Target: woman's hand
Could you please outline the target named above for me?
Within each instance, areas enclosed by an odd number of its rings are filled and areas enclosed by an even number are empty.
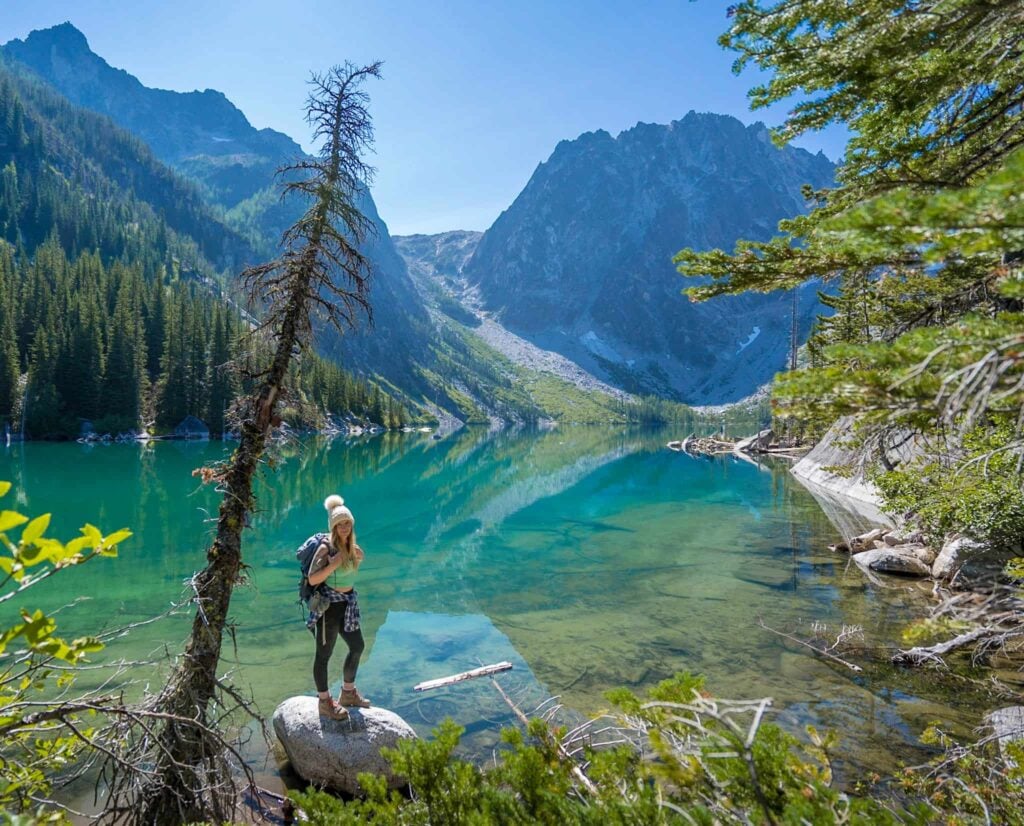
[[[334,559],[330,558],[328,545],[322,543],[316,553],[310,565],[310,571],[307,577],[308,581],[311,586],[315,586],[324,582],[330,575],[341,563],[341,554],[336,555]]]

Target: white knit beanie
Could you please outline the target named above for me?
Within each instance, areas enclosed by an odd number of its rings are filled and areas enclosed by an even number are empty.
[[[348,507],[345,506],[343,498],[337,494],[332,494],[325,499],[324,506],[328,513],[329,531],[333,532],[334,527],[339,523],[343,521],[350,521],[354,526],[354,517]]]

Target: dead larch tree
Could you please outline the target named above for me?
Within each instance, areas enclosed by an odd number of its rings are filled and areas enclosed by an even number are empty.
[[[258,376],[256,388],[242,407],[239,445],[226,464],[207,474],[216,480],[222,493],[215,538],[207,553],[207,566],[191,580],[195,610],[190,636],[166,686],[148,702],[145,729],[126,739],[126,752],[108,763],[106,821],[161,825],[194,822],[228,822],[235,819],[236,794],[232,763],[217,732],[230,699],[217,675],[233,589],[243,571],[242,534],[254,506],[253,481],[276,418],[276,406],[284,393],[289,367],[296,355],[311,343],[314,316],[322,316],[339,327],[352,327],[362,312],[369,318],[368,288],[369,266],[359,246],[373,227],[357,206],[373,170],[362,160],[374,137],[363,81],[381,75],[379,62],[360,68],[348,63],[311,79],[312,90],[307,105],[307,118],[321,147],[319,155],[280,169],[284,195],[305,197],[309,209],[283,234],[280,257],[244,271],[242,278],[254,306],[263,318],[256,333],[271,340],[272,360]]]

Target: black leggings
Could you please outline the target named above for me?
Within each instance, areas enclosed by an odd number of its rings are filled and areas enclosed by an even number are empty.
[[[326,612],[312,629],[316,642],[316,650],[313,668],[314,682],[319,693],[329,691],[328,678],[328,663],[332,655],[338,636],[342,637],[349,649],[343,665],[343,679],[349,683],[354,682],[362,653],[365,647],[361,630],[346,632],[342,630],[346,604],[342,602],[331,604]]]

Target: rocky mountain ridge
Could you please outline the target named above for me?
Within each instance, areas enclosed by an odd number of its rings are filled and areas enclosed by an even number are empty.
[[[375,228],[364,249],[371,262],[375,326],[340,335],[324,330],[319,349],[354,373],[379,376],[414,399],[461,415],[504,417],[514,395],[514,417],[531,416],[529,395],[510,389],[520,381],[512,368],[549,375],[608,400],[642,392],[695,403],[733,401],[749,395],[783,365],[792,302],[788,296],[755,296],[721,300],[694,308],[679,294],[683,285],[669,259],[680,246],[731,245],[735,238],[770,235],[777,218],[801,208],[799,184],[831,181],[831,166],[825,157],[771,147],[764,126],[745,127],[733,118],[692,114],[668,126],[641,124],[615,138],[602,131],[561,142],[519,196],[486,233],[460,232],[392,239],[368,192],[361,205]],[[253,241],[254,254],[267,257],[281,228],[292,221],[301,204],[279,204],[272,171],[301,152],[297,143],[279,132],[256,129],[224,95],[212,90],[184,93],[149,88],[92,52],[84,35],[67,23],[3,45],[3,60],[33,74],[75,103],[104,114],[151,146],[160,159],[197,183],[208,201],[223,210],[227,223]],[[803,295],[800,312],[804,327],[816,309],[813,298]],[[496,390],[506,394],[505,404],[489,397]]]
[[[776,149],[763,123],[746,126],[733,117],[692,112],[669,125],[641,124],[614,137],[603,131],[587,133],[574,140],[560,142],[548,160],[539,165],[524,190],[485,233],[461,271],[468,283],[478,288],[483,307],[510,330],[544,349],[561,353],[592,374],[627,391],[654,394],[694,404],[717,404],[736,401],[750,394],[785,366],[794,301],[792,295],[748,295],[693,305],[681,292],[685,285],[670,260],[682,246],[732,248],[737,238],[766,239],[773,234],[778,220],[805,209],[801,185],[825,186],[833,182],[834,166],[825,156],[792,148]],[[812,284],[800,290],[796,302],[800,330],[804,336],[819,308]]]
[[[180,92],[147,87],[127,71],[113,67],[92,51],[84,34],[68,22],[50,28],[31,32],[24,40],[15,39],[2,46],[4,56],[27,67],[77,105],[105,115],[144,141],[162,160],[203,183],[220,206],[230,209],[268,185],[281,162],[303,155],[300,145],[286,135],[271,129],[255,129],[241,111],[218,90]]]

